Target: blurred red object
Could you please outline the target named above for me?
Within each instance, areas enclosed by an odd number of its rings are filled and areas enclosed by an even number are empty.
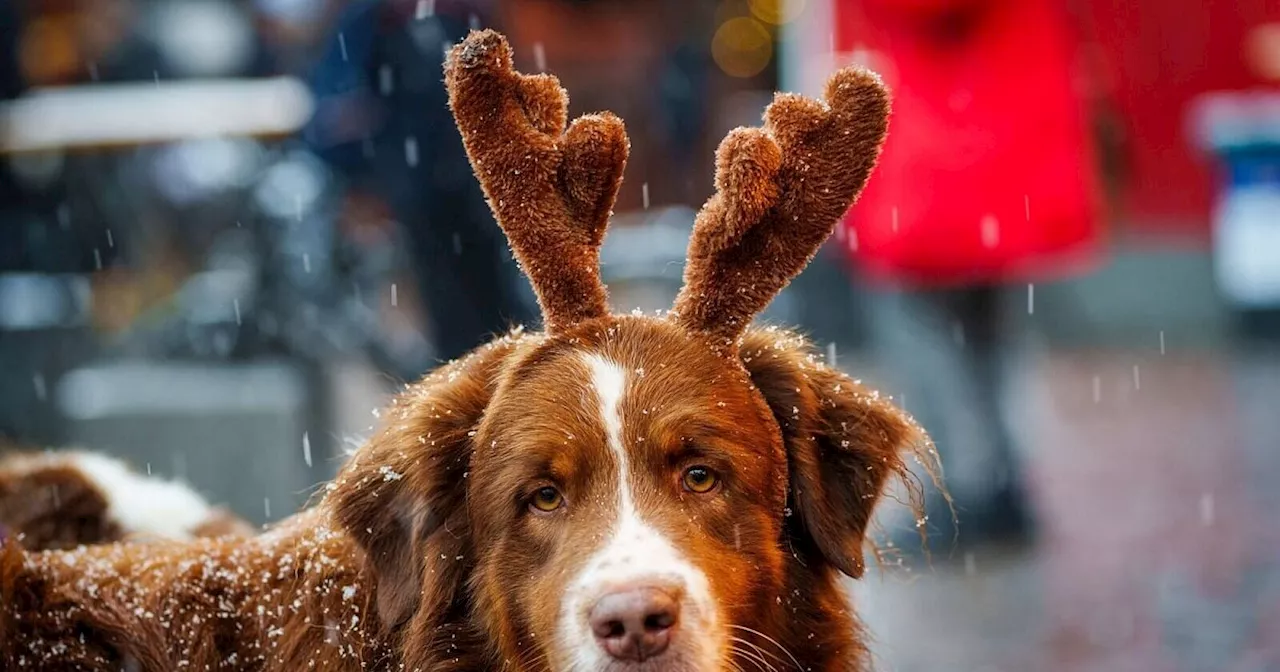
[[[1060,3],[1050,0],[863,0],[858,35],[887,61],[879,64],[894,92],[894,116],[880,165],[846,223],[844,239],[846,249],[872,277],[887,277],[919,285],[942,285],[1040,279],[1078,270],[1096,257],[1101,240],[1099,174],[1082,92],[1074,75],[1078,43]]]
[[[1177,234],[1205,244],[1210,241],[1211,208],[1218,195],[1213,156],[1203,153],[1188,134],[1190,108],[1200,95],[1213,91],[1244,91],[1275,86],[1260,67],[1256,28],[1280,20],[1280,0],[1235,0],[1230,2],[1195,0],[1075,0],[1083,7],[1106,58],[1115,66],[1115,100],[1127,119],[1133,146],[1129,159],[1134,178],[1126,188],[1125,205],[1132,226],[1148,231]]]

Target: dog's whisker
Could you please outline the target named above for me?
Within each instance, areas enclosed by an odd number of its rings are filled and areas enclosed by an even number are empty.
[[[788,657],[790,661],[798,670],[803,670],[804,666],[799,661],[788,649],[775,639],[755,629],[737,624],[730,624],[730,627],[738,629],[755,635],[778,648],[784,654]]]
[[[767,656],[771,658],[784,666],[788,664],[787,661],[778,656],[777,654],[767,650],[748,640],[741,638],[730,636],[733,640],[750,647],[760,656]],[[776,670],[770,662],[769,668]]]
[[[752,662],[757,668],[763,672],[776,672],[776,668],[770,663],[763,656],[756,652],[737,646],[737,644],[752,646],[748,641],[735,637],[731,637],[730,640],[736,644],[731,649],[739,654],[744,658]]]

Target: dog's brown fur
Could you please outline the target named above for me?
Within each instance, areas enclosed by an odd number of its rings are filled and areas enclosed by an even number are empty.
[[[908,418],[882,398],[817,360],[806,341],[785,331],[747,328],[752,316],[801,269],[863,186],[883,137],[888,99],[877,79],[855,70],[838,73],[827,91],[830,106],[784,95],[769,109],[765,130],[734,132],[718,153],[718,191],[699,217],[675,318],[609,315],[597,269],[598,249],[626,155],[626,137],[618,120],[598,115],[566,127],[566,98],[553,78],[518,75],[502,37],[481,31],[453,50],[445,67],[451,102],[476,172],[543,306],[547,334],[507,336],[430,375],[395,399],[380,433],[354,454],[316,507],[255,538],[87,547],[67,552],[29,553],[8,542],[0,552],[0,661],[9,669],[492,670],[542,671],[572,666],[556,631],[565,584],[614,524],[610,493],[633,486],[637,511],[706,577],[720,617],[716,632],[684,634],[718,639],[717,668],[769,667],[851,671],[866,666],[865,644],[839,587],[839,573],[860,576],[867,521],[889,477],[905,475],[904,452],[924,437]],[[636,466],[633,481],[619,482],[600,420],[583,355],[605,359],[628,376],[618,448]],[[716,490],[701,495],[679,489],[681,468],[710,464],[723,479]],[[567,507],[542,515],[527,506],[529,489],[550,483],[563,491]]]
[[[108,503],[104,494],[71,466],[57,466],[34,473],[23,473],[12,478],[0,478],[0,522],[5,535],[21,538],[26,548],[39,550],[72,548],[82,544],[94,544],[120,540],[124,535],[118,524],[108,518],[106,514]]]
[[[56,452],[38,452],[26,447],[8,446],[8,452],[0,455],[0,537],[13,536],[28,550],[66,550],[82,545],[99,544],[157,536],[157,531],[135,528],[111,515],[112,499],[121,493],[106,492],[88,473],[78,459],[82,453],[76,451]],[[205,518],[184,530],[181,539],[224,536],[248,536],[254,533],[252,526],[223,507],[209,507]]]

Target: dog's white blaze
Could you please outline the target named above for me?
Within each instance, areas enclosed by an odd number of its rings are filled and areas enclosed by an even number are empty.
[[[569,663],[574,670],[594,670],[606,668],[612,662],[596,643],[587,619],[591,607],[596,599],[613,588],[630,584],[651,582],[679,587],[683,592],[681,622],[684,631],[701,635],[683,642],[672,653],[682,658],[682,666],[691,669],[712,669],[716,667],[718,652],[712,641],[718,618],[706,575],[689,562],[661,532],[647,523],[640,514],[634,498],[629,459],[625,448],[621,405],[628,379],[625,369],[597,354],[585,357],[590,372],[591,382],[599,401],[602,420],[610,450],[615,460],[619,487],[617,514],[607,540],[588,560],[566,592],[562,606],[560,637],[573,658]]]
[[[70,455],[70,462],[104,494],[108,504],[107,515],[128,532],[179,540],[191,539],[193,531],[211,516],[209,504],[184,484],[143,477],[132,471],[120,461],[99,454],[79,452]]]
[[[591,371],[591,382],[599,400],[601,416],[604,426],[609,447],[615,459],[618,470],[619,496],[620,512],[624,521],[636,518],[634,500],[631,492],[629,459],[624,447],[621,414],[621,403],[626,383],[626,373],[621,367],[598,356],[589,356],[588,361]]]

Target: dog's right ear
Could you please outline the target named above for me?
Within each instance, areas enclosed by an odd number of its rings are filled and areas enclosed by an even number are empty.
[[[322,504],[336,524],[355,539],[366,555],[367,572],[376,583],[377,607],[383,625],[391,629],[406,622],[421,608],[443,615],[465,585],[466,570],[470,563],[468,521],[465,506],[467,474],[473,449],[474,430],[489,403],[499,369],[520,338],[500,339],[463,359],[444,366],[400,395],[391,405],[381,431],[351,457],[331,486]]]
[[[864,549],[874,510],[888,484],[897,479],[916,489],[907,462],[913,456],[921,460],[930,474],[934,473],[928,436],[912,419],[884,397],[816,358],[809,343],[802,337],[780,330],[755,329],[742,338],[741,353],[743,363],[779,423],[787,453],[790,476],[789,503],[798,515],[788,518],[788,532],[800,554],[811,552],[850,577],[859,578],[865,570]]]

